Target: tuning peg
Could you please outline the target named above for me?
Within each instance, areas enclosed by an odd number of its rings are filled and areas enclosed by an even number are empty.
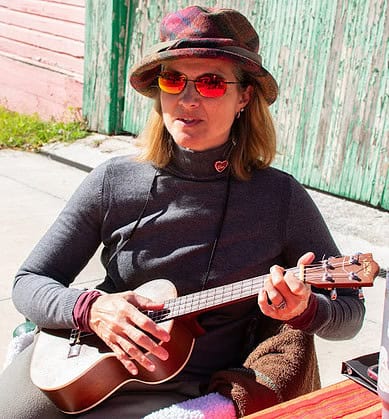
[[[350,280],[357,281],[357,282],[361,282],[361,280],[355,272],[351,272],[347,275],[349,275]]]
[[[331,275],[327,272],[324,272],[323,275],[322,280],[325,282],[335,282],[335,281]]]
[[[360,265],[359,258],[359,256],[362,254],[359,252],[355,254],[350,257],[350,264]]]
[[[331,300],[336,300],[337,298],[337,292],[335,288],[331,290],[330,295]]]
[[[328,269],[332,270],[336,268],[327,260],[323,260],[322,263],[322,265],[323,269],[327,270]]]

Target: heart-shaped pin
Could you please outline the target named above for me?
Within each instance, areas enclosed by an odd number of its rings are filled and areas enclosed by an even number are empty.
[[[217,172],[221,173],[228,167],[229,163],[227,160],[222,160],[224,161],[216,161],[214,164],[214,166]]]

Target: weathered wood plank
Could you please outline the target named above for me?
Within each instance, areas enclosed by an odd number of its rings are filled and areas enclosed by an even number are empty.
[[[159,25],[163,17],[168,11],[187,6],[184,1],[178,7],[176,2],[163,1],[157,2],[151,2],[148,0],[138,0],[131,3],[131,33],[129,37],[128,59],[127,70],[128,72],[133,65],[141,59],[146,49],[152,45],[158,40],[159,32]],[[125,96],[123,122],[124,129],[133,133],[139,133],[146,123],[149,112],[152,106],[152,101],[134,92],[128,82]],[[197,1],[196,4],[202,5],[202,1]]]
[[[36,113],[39,109],[39,113],[42,118],[49,119],[53,117],[57,119],[67,118],[69,111],[69,107],[76,109],[80,109],[82,105],[82,82],[76,80],[55,72],[12,60],[6,57],[0,55],[0,68],[2,69],[0,81],[0,103],[5,103],[9,109],[29,114]],[[34,79],[34,83],[30,82]]]
[[[346,8],[339,1],[337,8],[333,40],[326,75],[331,82],[327,83],[323,96],[326,104],[320,117],[320,127],[326,139],[334,144],[332,156],[327,154],[328,168],[328,178],[324,184],[323,178],[312,178],[308,181],[316,186],[344,196],[377,205],[381,205],[380,201],[388,170],[388,158],[381,152],[388,149],[388,108],[386,97],[388,90],[388,74],[387,69],[389,24],[386,6],[381,1],[371,1],[370,4],[362,2],[355,2]]]
[[[84,57],[75,57],[46,49],[23,43],[11,39],[0,37],[0,53],[4,52],[9,54],[13,54],[17,53],[21,60],[25,59],[34,60],[41,64],[46,64],[49,66],[55,67],[77,74],[82,78],[84,63]]]
[[[0,8],[0,22],[10,25],[40,32],[48,33],[54,35],[80,41],[84,41],[84,24],[81,24],[65,21],[60,17],[53,18],[37,15],[26,15],[25,13],[4,8]]]
[[[0,5],[9,9],[22,12],[31,15],[37,15],[55,18],[60,18],[67,21],[76,23],[83,24],[85,20],[85,8],[81,6],[54,2],[48,2],[40,0],[0,0]]]
[[[42,0],[48,2],[64,4],[77,6],[81,7],[85,7],[85,0]]]
[[[61,53],[67,54],[74,57],[84,57],[84,43],[79,41],[55,36],[56,35],[47,34],[34,31],[27,29],[5,24],[0,22],[0,37],[11,39],[20,42],[40,47],[41,48],[47,49]]]
[[[103,2],[96,2],[92,0],[87,0],[87,26],[85,46],[85,54],[84,103],[83,111],[88,120],[88,125],[91,130],[107,133],[113,133],[122,131],[122,113],[124,105],[124,87],[126,83],[126,66],[128,27],[130,8],[130,0],[118,2],[114,0],[107,0]]]

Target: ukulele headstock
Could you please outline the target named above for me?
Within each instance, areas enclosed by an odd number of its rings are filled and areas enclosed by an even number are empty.
[[[369,287],[373,286],[374,278],[379,274],[379,265],[373,260],[371,252],[364,254],[357,254],[350,256],[332,257],[317,264],[306,267],[303,272],[303,280],[307,283],[319,288],[333,289],[334,288],[352,288]]]

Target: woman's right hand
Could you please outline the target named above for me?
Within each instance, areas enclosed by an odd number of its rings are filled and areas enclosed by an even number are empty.
[[[159,344],[160,341],[167,342],[170,340],[170,334],[164,329],[139,310],[159,310],[163,308],[163,303],[157,303],[132,291],[126,292],[111,294],[103,294],[94,301],[91,307],[89,315],[89,326],[112,350],[116,356],[123,364],[131,374],[136,375],[138,372],[137,363],[151,372],[155,370],[156,366],[148,357],[148,354],[152,354],[162,360],[167,360],[169,355],[167,351]]]

